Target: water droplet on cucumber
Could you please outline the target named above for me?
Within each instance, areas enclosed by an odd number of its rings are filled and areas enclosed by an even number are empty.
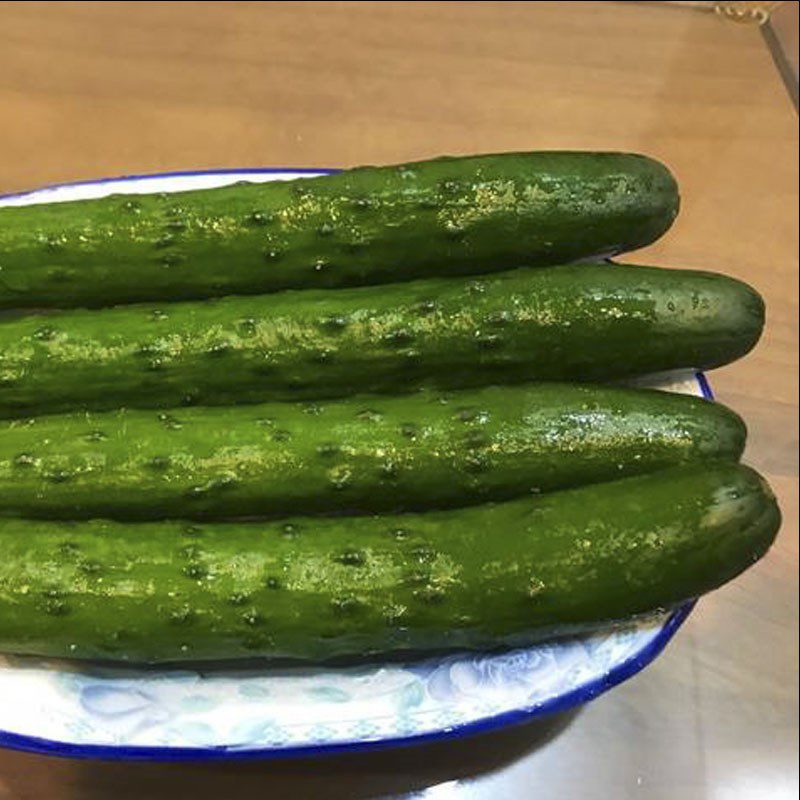
[[[380,465],[379,469],[379,473],[382,478],[390,480],[393,480],[397,478],[399,473],[399,467],[395,462],[388,460]]]
[[[443,589],[432,585],[423,587],[414,591],[413,596],[417,599],[427,604],[436,605],[443,603],[446,598],[446,594]]]
[[[231,348],[230,344],[226,342],[217,342],[210,345],[206,350],[206,355],[213,358],[220,357],[225,355],[230,352]]]
[[[204,565],[197,563],[190,563],[182,568],[181,572],[186,577],[193,579],[201,579],[207,576],[208,572]]]
[[[64,600],[58,599],[47,599],[44,604],[44,610],[48,615],[55,616],[64,616],[70,613],[71,609],[69,605]]]
[[[162,472],[168,469],[170,465],[170,456],[160,455],[151,458],[146,462],[147,466],[151,469],[158,472]]]
[[[275,217],[274,213],[263,211],[253,211],[247,219],[250,224],[257,226],[264,226],[274,221]]]
[[[366,562],[366,556],[362,551],[356,550],[347,550],[335,557],[334,560],[339,563],[348,566],[363,566]]]
[[[414,338],[413,333],[407,329],[403,328],[390,331],[383,335],[382,340],[387,344],[394,346],[401,346],[410,343]]]
[[[331,607],[336,614],[343,615],[350,615],[356,613],[361,607],[361,603],[357,598],[350,596],[331,599]]]
[[[334,351],[326,348],[314,350],[312,353],[309,360],[313,363],[322,364],[330,363],[333,359]]]
[[[159,413],[157,416],[158,421],[162,423],[168,430],[180,430],[183,426],[183,422],[182,422],[171,415],[166,413]]]
[[[491,334],[478,331],[475,335],[475,341],[480,349],[489,350],[494,350],[499,348],[504,343],[502,337],[497,334]]]
[[[263,616],[255,609],[250,609],[242,614],[241,618],[244,623],[249,626],[257,626],[263,622]]]
[[[181,625],[187,625],[193,622],[196,617],[196,613],[189,606],[184,606],[180,608],[172,611],[169,618],[172,624]]]
[[[348,319],[343,316],[327,316],[320,319],[319,323],[320,327],[330,331],[340,331],[347,327],[348,323]]]
[[[334,490],[341,491],[348,487],[352,482],[352,474],[350,468],[345,465],[340,465],[333,468],[328,471],[328,477],[329,483]]]
[[[402,436],[409,438],[417,438],[419,431],[418,426],[414,423],[408,422],[400,424],[400,432]]]
[[[237,321],[237,329],[240,335],[244,337],[250,337],[256,334],[257,330],[257,323],[255,319],[249,318]]]
[[[175,266],[182,263],[186,260],[186,256],[182,254],[178,253],[168,253],[162,256],[160,260],[163,265],[168,267]]]
[[[74,478],[74,473],[65,469],[54,469],[54,470],[43,472],[43,478],[49,482],[58,484],[68,482]]]
[[[50,341],[54,339],[56,335],[56,330],[49,326],[42,326],[32,333],[34,338],[40,341]]]
[[[531,598],[536,598],[541,595],[546,587],[543,581],[536,576],[532,576],[529,581],[527,594]]]

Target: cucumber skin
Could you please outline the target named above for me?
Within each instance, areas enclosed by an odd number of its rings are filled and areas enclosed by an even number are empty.
[[[764,303],[752,288],[725,276],[708,273],[605,264],[586,264],[511,271],[485,278],[420,281],[383,287],[281,293],[257,298],[236,297],[202,302],[65,312],[0,322],[0,417],[17,417],[82,409],[232,404],[347,396],[359,392],[404,392],[423,386],[440,389],[541,380],[608,380],[680,368],[708,369],[730,362],[748,352],[759,338],[764,322]]]
[[[149,663],[263,656],[322,661],[338,657],[525,644],[672,606],[713,589],[739,574],[767,551],[779,527],[780,514],[769,488],[755,472],[737,464],[691,466],[492,506],[386,517],[304,518],[271,523],[221,523],[198,525],[174,522],[131,524],[97,521],[78,524],[0,519],[0,651],[48,656],[126,660]]]
[[[71,519],[96,517],[119,519],[205,518],[212,519],[338,511],[379,512],[471,504],[623,477],[697,460],[739,460],[746,437],[745,424],[731,410],[699,398],[651,390],[551,384],[518,387],[494,387],[445,395],[426,393],[404,397],[358,397],[326,404],[276,404],[236,407],[180,409],[167,413],[126,410],[94,414],[88,413],[0,423],[0,515]]]
[[[365,167],[327,176],[162,195],[114,196],[102,199],[0,209],[0,308],[98,306],[152,300],[198,299],[229,294],[256,294],[291,288],[350,286],[558,263],[634,249],[651,243],[667,230],[677,214],[679,199],[676,183],[666,167],[639,154],[548,152],[450,158],[390,167]]]

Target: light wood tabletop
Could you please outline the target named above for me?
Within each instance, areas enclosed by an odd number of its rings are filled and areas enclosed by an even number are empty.
[[[798,350],[798,118],[758,28],[696,10],[659,3],[133,2],[0,3],[0,192],[119,174],[241,166],[334,166],[396,162],[444,154],[543,149],[633,150],[653,155],[669,165],[681,182],[682,212],[672,231],[654,246],[625,258],[634,262],[715,270],[746,280],[767,298],[768,322],[764,339],[749,357],[710,375],[718,398],[745,416],[751,433],[745,459],[767,476],[778,495],[786,521],[769,556],[741,578],[702,601],[666,652],[640,675],[575,714],[471,740],[376,754],[290,762],[223,765],[117,764],[71,761],[0,750],[0,800],[103,798],[247,797],[352,798],[408,795],[429,798],[714,798],[794,798],[797,792]]]

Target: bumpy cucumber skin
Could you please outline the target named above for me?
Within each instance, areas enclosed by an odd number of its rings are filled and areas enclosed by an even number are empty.
[[[451,158],[396,166],[359,168],[330,176],[264,184],[252,184],[167,195],[113,196],[105,199],[0,209],[0,308],[97,306],[152,300],[196,299],[237,293],[252,294],[291,288],[347,286],[401,281],[423,276],[444,276],[556,263],[634,249],[652,242],[667,230],[679,210],[676,181],[662,164],[633,154],[546,152]]]
[[[767,551],[779,527],[780,513],[764,480],[744,466],[724,464],[691,466],[502,504],[422,514],[378,517],[288,519],[278,523],[122,523],[95,521],[73,525],[49,521],[0,519],[0,651],[55,656],[161,662],[264,656],[314,660],[450,648],[483,648],[531,642],[671,606],[715,588],[742,572]]]
[[[573,385],[543,384],[521,387],[495,387],[446,395],[425,393],[403,397],[360,397],[329,403],[181,409],[168,412],[130,411],[76,414],[0,423],[0,515],[71,519],[96,517],[119,519],[203,518],[212,519],[334,511],[379,512],[471,504],[613,479],[698,460],[739,460],[746,438],[742,419],[722,406],[693,397],[656,391]]]
[[[677,368],[714,368],[747,353],[760,336],[764,319],[763,301],[750,287],[725,276],[699,272],[604,264],[586,264],[518,270],[483,278],[421,281],[383,287],[282,293],[257,298],[237,297],[194,303],[126,307],[96,311],[72,311],[0,322],[0,416],[14,417],[71,410],[261,402],[351,395],[356,385],[363,392],[404,392],[422,386],[445,389],[534,380],[607,380]]]

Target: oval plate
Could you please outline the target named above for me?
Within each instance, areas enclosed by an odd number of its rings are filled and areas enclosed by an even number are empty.
[[[407,663],[372,663],[358,667],[179,671],[68,664],[34,658],[0,657],[0,745],[23,750],[73,757],[152,760],[272,758],[383,748],[486,731],[568,709],[591,700],[641,670],[659,654],[692,610],[691,602],[671,614],[602,633],[496,654],[465,653]],[[0,206],[69,201],[128,193],[172,192],[220,186],[242,181],[262,182],[325,174],[322,169],[249,169],[135,176],[52,187],[0,198]],[[686,373],[644,380],[645,384],[711,398],[710,389],[702,374]]]

